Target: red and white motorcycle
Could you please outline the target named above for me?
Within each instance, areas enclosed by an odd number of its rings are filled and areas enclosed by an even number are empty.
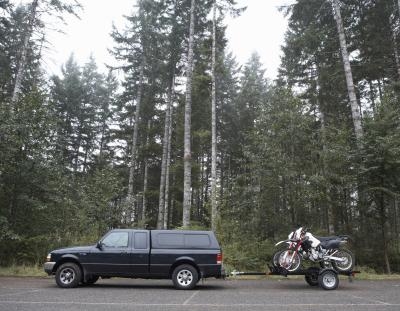
[[[275,246],[281,245],[285,243],[288,244],[288,247],[275,253],[273,257],[273,265],[285,268],[287,271],[292,272],[298,271],[304,258],[320,264],[322,268],[333,268],[338,272],[343,273],[351,271],[354,266],[354,256],[351,251],[342,248],[342,245],[348,242],[349,237],[343,235],[339,236],[321,237],[315,237],[309,232],[307,228],[301,227],[289,234],[289,239],[278,242]]]

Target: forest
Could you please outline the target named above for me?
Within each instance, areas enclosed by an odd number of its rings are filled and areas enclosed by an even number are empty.
[[[266,80],[264,67],[256,53],[243,65],[236,61],[234,51],[227,50],[226,16],[238,16],[246,10],[233,0],[132,0],[132,14],[126,17],[125,27],[112,29],[113,46],[110,51],[119,64],[103,72],[99,70],[93,57],[79,65],[72,55],[63,65],[60,75],[49,76],[43,68],[43,45],[46,40],[48,15],[62,20],[71,15],[79,16],[81,6],[76,0],[34,0],[18,5],[13,1],[0,0],[0,267],[15,264],[42,265],[49,250],[62,246],[93,243],[110,228],[184,228],[214,230],[223,248],[225,265],[238,269],[264,269],[274,250],[274,244],[298,226],[308,226],[318,235],[347,234],[352,237],[352,248],[358,265],[386,273],[400,272],[400,0],[297,0],[279,10],[288,20],[279,74],[274,81]],[[272,30],[258,29],[261,41],[263,32]]]

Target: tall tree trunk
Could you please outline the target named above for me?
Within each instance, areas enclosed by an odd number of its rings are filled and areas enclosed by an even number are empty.
[[[133,193],[134,187],[134,177],[136,165],[137,151],[138,128],[140,117],[140,113],[142,93],[143,89],[144,68],[145,59],[143,55],[142,61],[140,66],[139,81],[138,91],[136,103],[135,118],[134,127],[132,137],[131,155],[130,159],[129,170],[129,176],[128,189],[126,201],[127,213],[132,215],[131,219],[134,224],[136,215],[134,200],[135,201]]]
[[[188,49],[187,74],[186,87],[185,112],[184,120],[184,182],[183,205],[183,222],[182,220],[183,227],[188,227],[190,224],[191,200],[191,127],[192,82],[193,69],[194,61],[193,57],[194,41],[195,9],[195,0],[191,0],[190,17],[189,42]]]
[[[169,200],[170,174],[171,150],[172,130],[172,118],[173,114],[172,110],[173,110],[172,104],[171,103],[170,110],[171,108],[170,116],[170,120],[168,138],[167,163],[166,161],[166,171],[165,192],[165,197],[164,218],[164,229],[168,229],[169,213]]]
[[[17,102],[19,98],[19,95],[21,91],[23,75],[24,75],[27,58],[27,54],[29,46],[29,41],[32,35],[33,31],[34,24],[36,20],[36,16],[38,4],[39,0],[33,0],[31,5],[31,9],[29,14],[27,27],[22,48],[17,72],[12,96],[11,101],[13,104]]]
[[[397,250],[400,254],[400,243],[399,224],[399,214],[398,201],[398,197],[400,197],[396,194],[395,196],[394,194],[394,203],[393,201],[394,207],[394,220],[395,232],[395,236],[394,240],[396,241],[397,249]]]
[[[375,96],[375,92],[373,84],[371,80],[369,79],[368,78],[369,90],[369,94],[371,102],[371,106],[373,110],[373,114],[376,115],[376,109]]]
[[[163,142],[163,148],[161,168],[160,184],[159,199],[159,204],[157,226],[158,229],[164,229],[165,197],[166,180],[167,162],[168,151],[169,137],[169,129],[171,126],[171,114],[172,100],[173,96],[172,96],[174,85],[174,74],[173,72],[168,94],[167,105],[165,113],[164,133]]]
[[[325,212],[326,217],[326,221],[327,229],[329,234],[333,234],[334,232],[333,219],[333,214],[331,200],[330,189],[330,185],[328,181],[327,172],[328,167],[327,160],[327,149],[326,142],[327,144],[326,131],[326,121],[324,112],[321,110],[320,118],[321,118],[322,149],[323,153],[322,157],[323,167],[323,174],[326,181],[325,192],[326,190],[326,214]]]
[[[397,39],[396,36],[395,31],[392,31],[392,35],[393,47],[395,60],[398,77],[399,80],[400,78],[400,59],[398,49]]]
[[[77,145],[75,149],[74,173],[76,173],[78,171],[79,159],[79,152],[81,144],[81,130],[82,129],[78,128],[79,133],[78,134]]]
[[[340,10],[340,5],[339,0],[332,0],[334,15],[336,21],[338,33],[344,67],[345,74],[347,85],[348,94],[350,102],[351,109],[354,128],[356,138],[358,143],[360,142],[363,137],[363,130],[361,120],[361,113],[357,101],[353,79],[352,71],[351,69],[344,28]]]
[[[142,212],[141,219],[143,223],[146,219],[147,207],[147,201],[148,181],[148,158],[146,157],[144,165],[144,177],[143,186],[142,205]],[[151,120],[148,120],[147,128],[146,147],[147,149],[149,145],[149,140],[151,125]]]
[[[315,82],[316,82],[316,103],[318,108],[320,112],[321,128],[322,154],[322,173],[324,177],[325,181],[325,187],[324,187],[326,198],[326,208],[325,212],[326,226],[329,234],[334,232],[333,222],[332,224],[333,216],[330,191],[330,184],[328,181],[328,176],[327,172],[328,168],[327,155],[327,139],[326,122],[326,118],[325,114],[320,98],[320,68],[316,57],[316,70],[317,74]]]
[[[379,195],[380,215],[381,228],[383,252],[385,265],[386,270],[387,274],[391,274],[391,270],[389,258],[388,254],[389,252],[388,241],[386,229],[386,220],[387,218],[385,206],[384,194],[382,191]],[[383,181],[382,184],[384,184]]]
[[[391,30],[393,45],[394,54],[396,66],[398,77],[399,80],[400,78],[400,58],[399,54],[397,41],[396,26],[395,13],[394,13],[390,15],[389,20],[389,24],[391,28],[390,30]],[[397,8],[399,19],[400,21],[400,0],[398,0],[398,4],[397,2],[398,7]]]
[[[175,197],[175,193],[173,192],[172,191],[170,205],[169,210],[168,221],[170,227],[172,223],[173,224],[174,217]],[[172,178],[172,185],[176,186],[175,185],[176,177],[176,173],[174,172],[173,171]]]
[[[400,0],[398,0],[397,5],[398,5],[398,9],[399,17],[400,19]]]
[[[216,78],[215,74],[216,62],[216,0],[214,0],[213,8],[213,12],[212,49],[212,123],[211,121],[212,129],[212,139],[211,172],[211,228],[214,232],[216,230],[217,216],[217,172],[216,174],[217,166],[217,146],[216,111]]]
[[[99,161],[98,159],[101,169],[103,165],[103,158],[104,148],[105,138],[106,122],[106,118],[103,118],[102,123],[102,127],[100,140],[99,153]]]

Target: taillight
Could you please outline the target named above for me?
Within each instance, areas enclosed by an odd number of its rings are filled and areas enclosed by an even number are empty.
[[[217,255],[216,262],[217,260],[217,264],[222,264],[223,258],[223,257],[222,253],[218,253]]]

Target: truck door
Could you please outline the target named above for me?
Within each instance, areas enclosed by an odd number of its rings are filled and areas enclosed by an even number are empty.
[[[131,252],[131,256],[132,272],[134,276],[139,277],[147,277],[149,274],[149,264],[150,246],[150,242],[149,231],[136,231],[136,229],[133,233],[133,240]]]
[[[131,268],[131,244],[132,234],[128,231],[112,231],[104,237],[101,242],[101,249],[96,248],[91,252],[90,257],[86,265],[87,270],[92,273],[102,275],[129,275],[132,273]]]

